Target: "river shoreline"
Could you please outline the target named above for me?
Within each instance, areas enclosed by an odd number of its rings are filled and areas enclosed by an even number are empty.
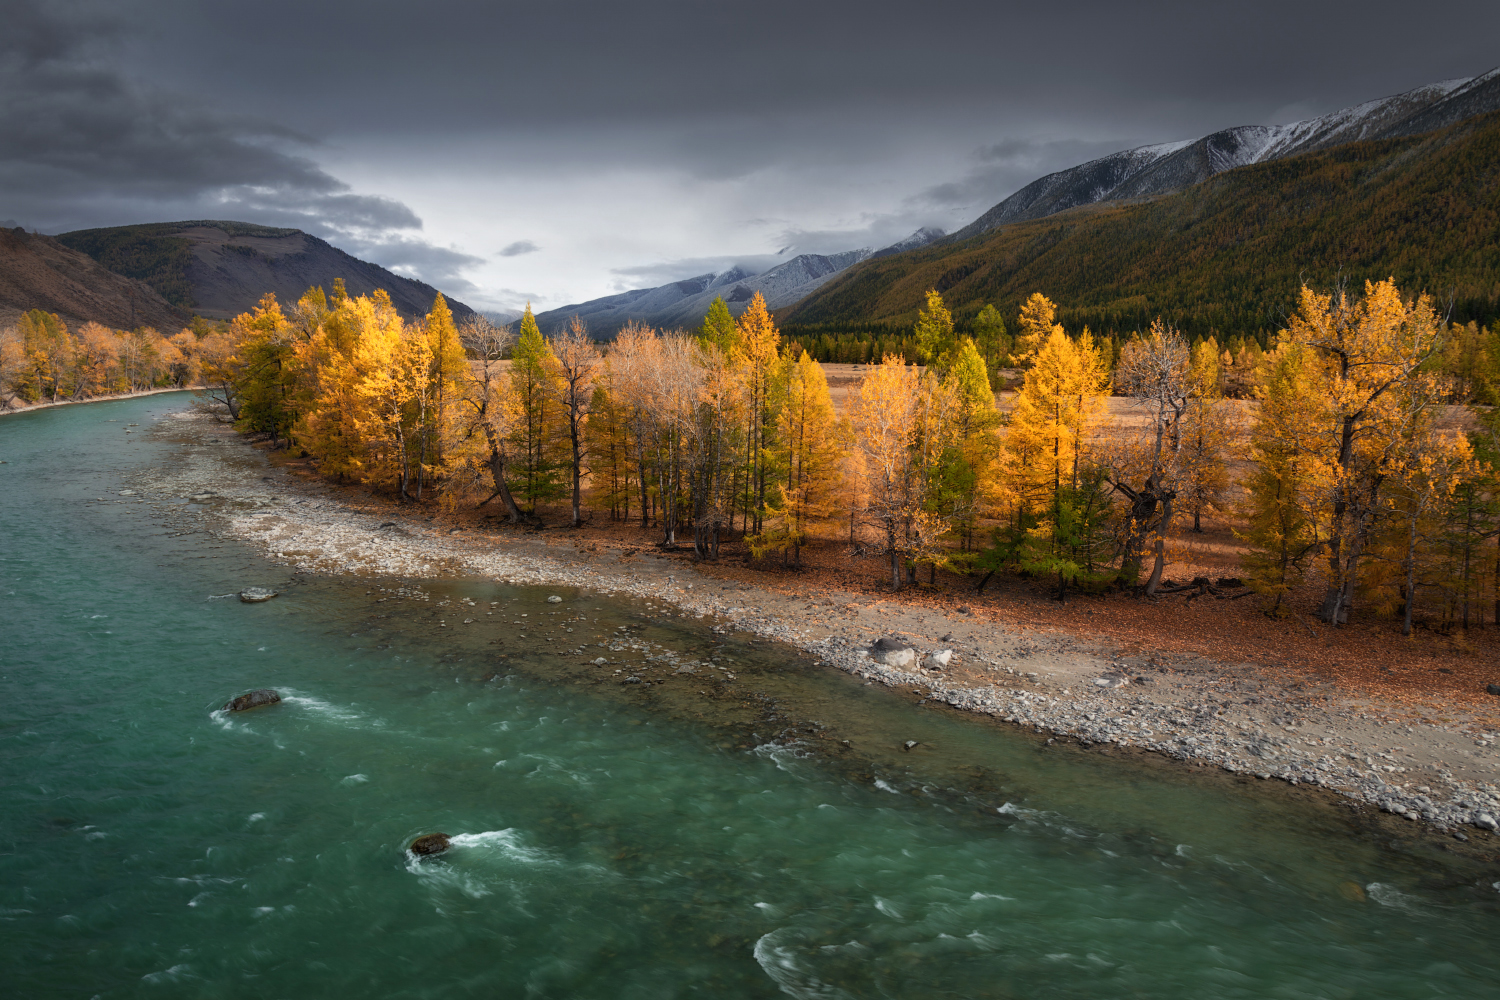
[[[1123,654],[1111,645],[1059,632],[1017,627],[980,606],[937,608],[866,593],[832,590],[814,596],[781,594],[650,552],[575,546],[560,532],[454,529],[427,515],[397,510],[373,497],[272,468],[263,455],[204,412],[190,410],[158,426],[189,448],[183,466],[140,476],[140,488],[203,498],[191,511],[209,532],[244,540],[273,560],[302,572],[411,580],[475,575],[509,583],[571,587],[669,602],[680,616],[711,620],[715,632],[741,631],[785,643],[859,678],[907,691],[916,703],[935,702],[1083,744],[1157,754],[1246,776],[1318,787],[1358,803],[1492,849],[1500,843],[1500,752],[1495,733],[1466,732],[1462,724],[1393,724],[1382,706],[1346,696],[1318,678],[1198,657]],[[945,669],[895,668],[874,662],[867,650],[882,635],[901,638],[922,653],[951,648],[955,658]]]
[[[11,404],[9,400],[0,400],[0,416],[15,415],[64,406],[108,402],[132,399],[168,393],[191,392],[201,391],[202,386],[187,386],[155,389],[126,393],[77,399],[60,400],[53,402],[41,402],[16,406]]]

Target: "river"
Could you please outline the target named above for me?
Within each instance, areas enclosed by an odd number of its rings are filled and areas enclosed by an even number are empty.
[[[303,578],[194,526],[192,500],[134,491],[133,476],[173,465],[181,446],[155,424],[187,399],[160,395],[0,417],[0,912],[0,995],[11,997],[599,997],[1391,998],[1500,996],[1500,870],[1442,852],[1435,837],[1392,836],[1318,794],[1047,744],[1043,737],[909,702],[773,646],[718,634],[642,601],[473,580],[398,582]],[[726,695],[708,704],[657,694],[559,649],[628,644],[646,682],[690,662]],[[218,710],[228,698],[259,686],[279,689],[282,704],[231,717]],[[447,854],[418,860],[403,850],[414,837],[440,829],[456,837]],[[224,597],[252,584],[283,591],[264,605]]]

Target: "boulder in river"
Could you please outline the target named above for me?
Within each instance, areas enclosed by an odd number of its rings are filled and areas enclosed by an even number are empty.
[[[242,602],[249,603],[257,603],[267,601],[279,595],[277,591],[255,587],[249,587],[239,593],[239,597]]]
[[[877,662],[891,667],[904,668],[913,665],[917,658],[916,652],[910,645],[890,637],[881,637],[869,649],[869,656]]]
[[[437,854],[444,852],[451,846],[451,838],[447,834],[439,832],[420,836],[409,845],[409,850],[414,854],[421,856]]]
[[[240,696],[225,704],[224,711],[239,712],[277,703],[281,700],[279,693],[271,689],[259,689]]]
[[[552,595],[547,598],[547,603],[557,604],[558,603],[562,603],[562,598],[556,595]]]

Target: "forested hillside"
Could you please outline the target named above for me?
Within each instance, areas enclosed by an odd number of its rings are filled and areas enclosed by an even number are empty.
[[[988,302],[1012,318],[1028,295],[1039,290],[1066,304],[1058,317],[1070,328],[1123,333],[1145,329],[1158,315],[1191,336],[1264,335],[1284,326],[1303,281],[1329,287],[1342,275],[1358,283],[1393,276],[1401,287],[1427,291],[1453,307],[1453,320],[1486,324],[1500,317],[1500,114],[1494,112],[1424,136],[1362,143],[1232,170],[1177,194],[1137,204],[1092,206],[857,265],[801,302],[777,313],[788,332],[803,335],[861,326],[909,331],[929,289],[940,290],[962,329]]]

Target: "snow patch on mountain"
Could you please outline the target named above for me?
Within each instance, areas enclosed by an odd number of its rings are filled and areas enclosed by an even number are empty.
[[[630,321],[663,328],[697,328],[715,297],[723,297],[733,315],[741,314],[759,291],[770,309],[778,309],[801,300],[837,275],[861,261],[926,246],[945,235],[941,229],[923,227],[897,243],[881,249],[861,248],[833,254],[801,254],[758,275],[738,265],[722,272],[704,274],[652,288],[633,290],[537,314],[536,319],[544,335],[562,330],[577,315],[595,337],[611,336]]]
[[[954,234],[954,240],[974,236],[1007,223],[1039,218],[1084,205],[1166,194],[1235,168],[1353,142],[1417,134],[1449,125],[1473,115],[1500,109],[1500,71],[1499,67],[1478,77],[1445,80],[1287,125],[1234,127],[1192,140],[1154,144],[1121,151],[1038,179],[990,209],[973,223]]]

